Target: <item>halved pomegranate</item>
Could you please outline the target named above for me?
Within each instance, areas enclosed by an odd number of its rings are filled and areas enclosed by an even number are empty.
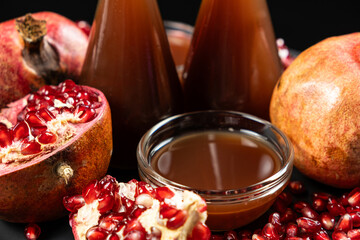
[[[64,206],[71,212],[70,217],[70,224],[73,229],[73,233],[76,240],[92,240],[97,239],[128,240],[132,239],[141,240],[209,240],[211,234],[209,228],[204,224],[207,217],[205,201],[198,195],[189,191],[177,191],[166,187],[152,188],[149,184],[135,180],[132,180],[127,183],[118,182],[112,177],[108,175],[99,181],[93,181],[84,188],[82,194],[69,197],[64,197]]]
[[[79,194],[84,185],[88,184],[90,180],[103,177],[106,173],[112,152],[112,140],[111,117],[109,106],[103,93],[93,88],[76,85],[72,80],[67,80],[56,86],[44,86],[38,91],[10,104],[7,108],[1,110],[0,117],[0,218],[11,222],[37,222],[54,219],[65,214],[65,210],[62,204],[62,197],[69,194]]]

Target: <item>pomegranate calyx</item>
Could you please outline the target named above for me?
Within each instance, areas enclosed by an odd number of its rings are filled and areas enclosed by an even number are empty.
[[[46,84],[54,84],[58,83],[58,79],[63,79],[63,73],[59,64],[60,60],[59,55],[56,51],[46,39],[45,36],[47,34],[46,21],[34,19],[31,14],[26,14],[25,17],[16,19],[15,22],[16,28],[22,38],[24,42],[24,47],[22,53],[24,59],[28,66],[35,70],[38,75],[45,79]]]
[[[19,33],[26,43],[32,43],[37,42],[42,40],[42,39],[46,34],[47,33],[46,22],[45,20],[38,20],[33,18],[31,14],[26,14],[23,18],[19,18],[15,20],[15,22],[16,28]]]

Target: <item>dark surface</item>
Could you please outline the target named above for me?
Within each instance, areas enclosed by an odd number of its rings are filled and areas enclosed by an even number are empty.
[[[269,0],[268,3],[276,35],[285,39],[287,45],[292,48],[301,51],[315,43],[329,36],[338,35],[358,31],[360,30],[360,24],[358,14],[360,12],[359,1],[327,1],[329,0],[295,1]],[[2,0],[0,3],[0,22],[17,17],[29,12],[34,12],[47,10],[57,12],[73,20],[85,20],[91,23],[96,7],[97,0],[75,0],[50,1],[46,0],[30,1],[8,1]],[[180,1],[158,0],[159,6],[164,19],[184,22],[190,24],[194,24],[199,6],[201,0],[184,0]],[[40,239],[54,240],[58,239],[60,240],[73,239],[71,229],[68,223],[67,216],[56,221],[39,224],[42,230]],[[23,231],[26,224],[17,224],[0,221],[0,239],[21,240],[25,239]],[[343,191],[325,186],[307,178],[295,170],[292,178],[298,180],[302,180],[308,188],[308,192],[319,191],[325,191],[339,196]],[[114,171],[108,172],[116,177],[120,181],[127,181],[134,177],[138,178],[137,173],[122,173]],[[265,218],[264,217],[251,226],[260,226]]]
[[[38,240],[69,240],[74,239],[72,233],[71,229],[68,223],[68,218],[67,216],[58,220],[39,224],[42,231],[41,236]],[[331,188],[331,187],[321,184],[306,177],[294,169],[292,177],[292,180],[299,180],[303,182],[307,188],[307,192],[299,197],[293,199],[293,202],[300,200],[308,200],[312,192],[319,192],[317,191],[327,192],[339,196],[344,192],[344,190]],[[24,233],[25,224],[10,223],[2,221],[0,221],[0,240],[25,240]],[[132,172],[122,173],[114,171],[109,171],[110,174],[117,177],[118,181],[126,181],[130,180],[134,177],[138,179],[136,172]],[[246,227],[253,230],[260,227],[264,226],[266,222],[268,213],[263,216],[255,222]]]

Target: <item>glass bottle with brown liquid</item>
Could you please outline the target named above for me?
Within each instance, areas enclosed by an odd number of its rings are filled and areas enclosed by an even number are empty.
[[[185,100],[185,110],[223,109],[247,112],[269,120],[269,104],[273,89],[282,71],[281,65],[278,55],[274,34],[266,0],[228,0],[224,1],[214,0],[203,0],[201,4],[195,27],[194,33],[183,75]]]
[[[111,166],[120,169],[136,169],[136,147],[142,135],[159,120],[182,111],[182,92],[175,66],[171,55],[167,38],[156,0],[99,0],[90,36],[89,44],[82,72],[80,83],[95,87],[103,91],[109,101],[112,112],[114,148]]]

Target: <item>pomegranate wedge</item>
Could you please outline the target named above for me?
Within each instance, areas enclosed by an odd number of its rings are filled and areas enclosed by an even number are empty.
[[[198,195],[189,191],[182,192],[173,190],[167,187],[153,188],[149,185],[143,182],[132,180],[127,183],[117,182],[112,176],[107,176],[99,181],[93,181],[84,188],[82,194],[68,197],[64,197],[64,206],[71,212],[70,217],[70,224],[73,229],[73,233],[76,240],[110,239],[167,240],[206,240],[210,239],[210,230],[204,223],[207,217],[206,204],[204,200]]]
[[[103,93],[93,88],[76,85],[72,80],[67,80],[56,86],[44,86],[38,91],[10,104],[7,108],[1,110],[0,117],[0,218],[11,222],[38,222],[57,218],[67,213],[61,203],[64,195],[80,193],[83,186],[87,184],[93,179],[99,179],[105,175],[108,167],[112,151],[112,140],[111,117],[108,103]]]

